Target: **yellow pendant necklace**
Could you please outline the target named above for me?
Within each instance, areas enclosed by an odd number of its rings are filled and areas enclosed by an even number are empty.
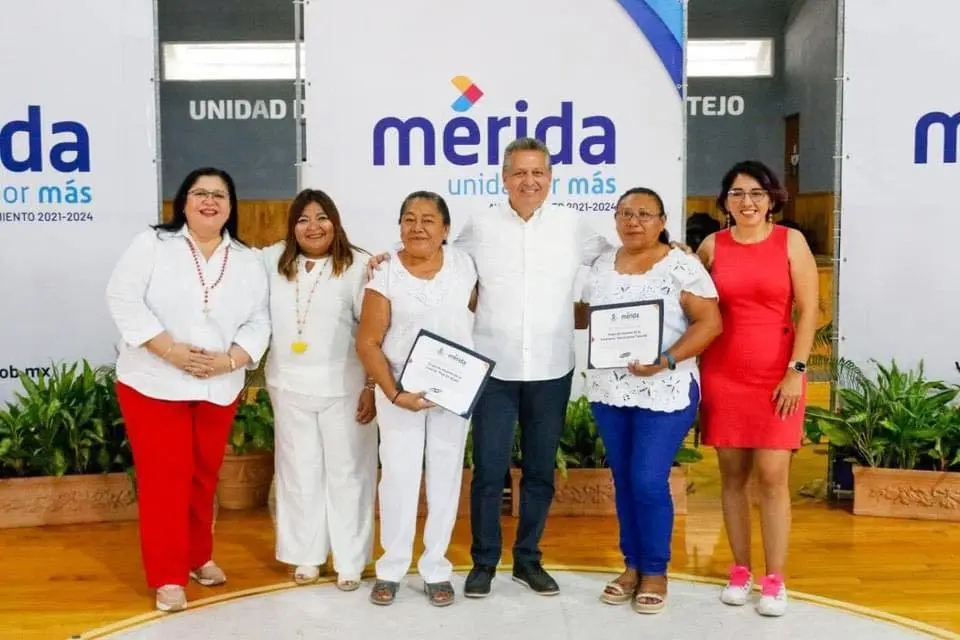
[[[328,264],[332,264],[332,258],[327,260],[321,267],[308,294],[302,317],[300,310],[301,305],[300,300],[300,257],[298,256],[295,282],[296,300],[296,323],[297,339],[291,345],[291,350],[297,354],[302,354],[306,352],[309,346],[307,342],[303,340],[303,331],[313,296]]]

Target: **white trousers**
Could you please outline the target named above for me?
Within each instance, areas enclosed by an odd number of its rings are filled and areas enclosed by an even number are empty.
[[[375,421],[363,426],[355,421],[358,395],[339,398],[312,397],[269,388],[275,420],[276,510],[276,558],[282,562],[293,565],[323,565],[332,550],[335,571],[343,580],[358,580],[373,554],[374,506],[377,460],[377,435]]]
[[[380,436],[381,478],[379,488],[380,521],[380,539],[384,552],[375,565],[378,579],[399,582],[408,571],[412,560],[421,478],[426,477],[427,514],[423,537],[425,549],[418,561],[417,570],[426,583],[433,583],[451,580],[452,565],[446,556],[456,519],[463,473],[464,453],[468,428],[468,421],[439,408],[414,412],[394,406],[377,388],[376,397]]]

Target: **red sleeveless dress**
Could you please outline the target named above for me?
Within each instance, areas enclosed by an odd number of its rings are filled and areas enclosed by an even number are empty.
[[[794,297],[787,250],[788,228],[776,224],[767,239],[757,244],[740,244],[733,239],[729,229],[717,233],[711,275],[718,291],[723,327],[722,333],[702,354],[700,366],[702,441],[709,446],[738,448],[797,449],[801,444],[806,397],[806,379],[801,401],[793,415],[782,420],[776,412],[776,404],[772,398],[773,391],[786,374],[794,345],[795,329],[792,319]]]

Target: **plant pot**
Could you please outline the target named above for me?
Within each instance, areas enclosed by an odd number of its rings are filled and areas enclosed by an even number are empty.
[[[616,516],[615,493],[612,472],[608,467],[598,469],[568,469],[566,479],[559,472],[555,473],[555,494],[550,509],[549,516]],[[681,515],[687,514],[686,473],[683,467],[673,467],[669,478],[670,490],[674,503],[674,514]],[[512,487],[512,515],[518,518],[520,507],[520,483],[523,473],[518,467],[510,470]]]
[[[462,476],[457,514],[457,519],[469,517],[470,507],[470,487],[472,480],[472,469],[464,468]],[[426,493],[425,483],[421,480],[417,515],[419,519],[427,515]],[[375,517],[379,519],[380,513],[380,509],[379,498],[375,499]],[[380,470],[378,469],[377,481],[379,486],[380,478]]]
[[[257,451],[242,455],[234,455],[229,448],[220,470],[217,497],[219,507],[230,510],[246,510],[266,506],[274,471],[274,453],[267,451]]]
[[[926,520],[936,520],[960,522],[960,473],[917,470],[890,469],[853,466],[854,490],[853,513],[859,515]]]
[[[59,477],[14,478],[0,480],[0,529],[52,525],[77,524],[136,520],[138,516],[137,506],[133,485],[129,477],[123,473],[74,475]]]

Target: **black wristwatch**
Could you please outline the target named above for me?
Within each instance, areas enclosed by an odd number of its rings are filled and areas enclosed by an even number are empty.
[[[797,360],[790,363],[789,368],[801,374],[805,373],[807,369],[806,362]]]
[[[672,371],[676,369],[677,364],[675,359],[669,351],[665,351],[662,355],[667,361],[667,368]]]

